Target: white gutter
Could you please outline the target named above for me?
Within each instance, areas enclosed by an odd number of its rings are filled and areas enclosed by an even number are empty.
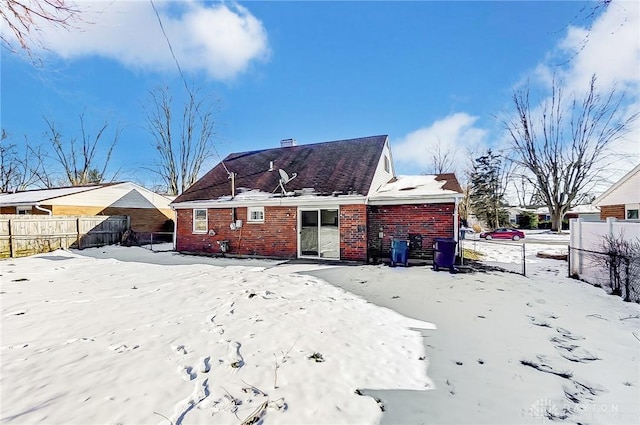
[[[37,210],[48,213],[49,216],[53,215],[52,212],[52,210],[47,209],[37,204],[34,204],[34,206]]]
[[[346,205],[361,204],[377,206],[415,204],[446,203],[455,202],[457,206],[464,195],[457,193],[447,195],[439,195],[408,197],[377,197],[373,198],[360,195],[324,196],[313,196],[274,198],[250,198],[220,199],[197,201],[189,201],[178,203],[173,203],[169,206],[174,210],[180,209],[203,208],[231,208],[261,205],[262,206],[284,206],[299,207],[323,205],[329,204],[336,205]]]
[[[453,238],[458,242],[459,242],[459,226],[458,213],[458,209],[460,198],[456,197],[455,199],[455,203],[453,217],[454,223],[454,234]]]
[[[367,199],[367,205],[379,206],[388,205],[422,204],[437,203],[443,203],[457,202],[464,196],[456,192],[449,195],[432,195],[426,196],[404,197],[376,197]]]
[[[234,200],[227,199],[219,200],[191,201],[171,204],[171,208],[175,210],[180,209],[203,208],[230,208],[250,206],[284,206],[299,207],[325,205],[327,204],[336,205],[342,205],[365,204],[367,200],[365,196],[357,195],[344,195],[342,196],[320,196],[272,198],[254,198],[238,199],[238,195]]]

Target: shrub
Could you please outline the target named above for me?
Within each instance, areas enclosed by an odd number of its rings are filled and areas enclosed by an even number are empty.
[[[523,212],[517,216],[517,224],[520,228],[525,229],[537,229],[539,220],[538,215],[532,212]]]
[[[625,239],[622,234],[616,237],[608,235],[603,238],[602,249],[606,255],[596,259],[597,263],[609,270],[610,282],[610,286],[612,294],[621,296],[626,301],[640,302],[640,239],[636,238],[636,240]]]

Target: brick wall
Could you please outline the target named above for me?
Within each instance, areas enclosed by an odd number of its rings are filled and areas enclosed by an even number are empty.
[[[369,249],[373,252],[377,252],[382,256],[389,256],[392,237],[396,238],[407,239],[410,233],[420,234],[422,238],[422,249],[414,249],[410,251],[410,257],[419,258],[431,258],[433,254],[433,239],[439,237],[453,238],[453,221],[454,203],[440,204],[397,205],[389,206],[370,206],[368,210],[368,219],[369,227],[368,231]],[[379,237],[379,232],[383,232],[383,238]]]
[[[109,207],[105,208],[101,207],[75,206],[54,206],[52,209],[54,215],[85,215],[89,216],[100,215],[125,215],[130,217],[131,221],[131,228],[137,232],[158,232],[163,231],[163,225],[167,219],[173,219],[173,211],[169,209],[139,208],[131,208]]]
[[[174,218],[174,214],[172,210],[164,210],[148,208],[107,208],[100,212],[103,215],[125,215],[130,217],[131,228],[137,232],[159,232],[164,231],[163,226],[166,221]]]
[[[624,203],[619,205],[615,205],[601,206],[600,209],[600,216],[601,220],[605,220],[608,217],[612,217],[623,220],[626,219],[625,212],[625,207]]]
[[[177,250],[188,252],[220,253],[220,247],[216,241],[229,240],[229,254],[253,255],[283,258],[297,258],[297,207],[265,207],[265,223],[247,223],[247,207],[236,208],[236,219],[243,221],[242,229],[234,230],[229,229],[232,221],[232,209],[208,209],[208,229],[216,231],[213,237],[206,234],[193,234],[193,213],[191,209],[177,209]]]
[[[360,261],[365,262],[367,258],[367,209],[365,205],[342,205],[339,211],[340,235],[340,260]]]
[[[0,207],[0,214],[17,214],[17,207],[13,206],[3,206],[5,207]],[[48,213],[43,211],[38,210],[34,207],[32,207],[31,212],[28,214],[35,215],[48,215]],[[46,209],[50,209],[53,207],[49,206],[41,205],[41,207]]]

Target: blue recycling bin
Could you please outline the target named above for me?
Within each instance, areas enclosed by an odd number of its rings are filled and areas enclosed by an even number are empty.
[[[408,266],[408,255],[409,249],[407,240],[398,240],[394,239],[391,243],[391,261],[390,263],[391,267],[395,267],[398,263],[406,267]]]
[[[451,238],[434,238],[434,256],[433,269],[437,271],[441,268],[448,268],[452,273],[456,272],[454,267],[457,241]]]

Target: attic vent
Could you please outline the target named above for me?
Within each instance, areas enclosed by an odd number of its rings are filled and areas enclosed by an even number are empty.
[[[398,190],[402,191],[406,191],[416,189],[416,187],[414,186],[406,186],[408,187],[403,187]]]
[[[297,143],[295,139],[291,138],[287,139],[283,139],[280,141],[281,147],[288,147],[297,146]]]

